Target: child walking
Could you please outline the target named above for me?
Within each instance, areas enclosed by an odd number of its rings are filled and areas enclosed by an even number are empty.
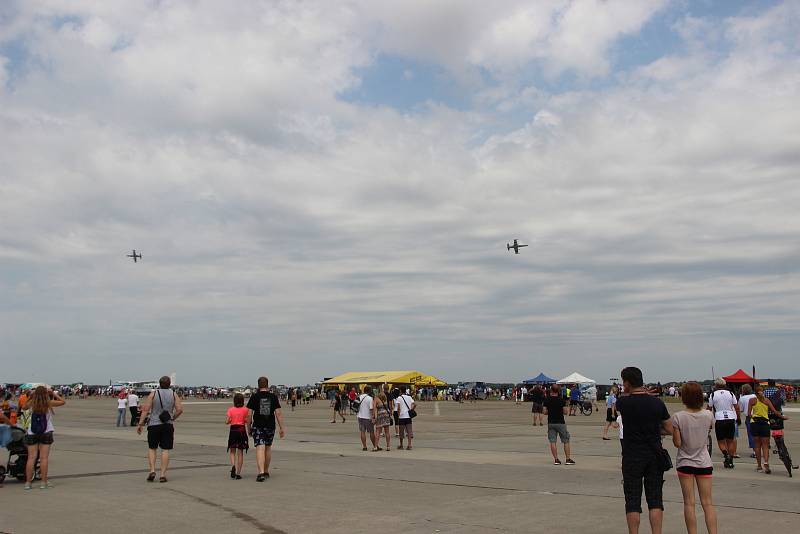
[[[233,398],[233,402],[234,406],[228,409],[226,424],[230,426],[228,445],[231,467],[230,475],[232,479],[238,480],[242,479],[241,472],[243,464],[244,454],[249,448],[249,436],[251,424],[250,412],[244,405],[244,396],[240,393],[236,393]]]

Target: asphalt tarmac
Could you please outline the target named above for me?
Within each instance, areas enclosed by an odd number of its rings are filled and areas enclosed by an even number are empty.
[[[601,441],[604,412],[568,418],[576,466],[553,466],[546,439],[546,427],[531,426],[529,403],[518,407],[512,402],[487,401],[471,404],[422,402],[414,426],[416,437],[413,451],[397,450],[394,435],[391,452],[362,452],[354,416],[345,423],[331,424],[328,402],[316,401],[293,412],[284,407],[288,436],[275,442],[270,480],[257,484],[254,450],[245,457],[244,480],[230,480],[225,415],[231,401],[185,402],[185,414],[176,425],[176,437],[168,483],[147,483],[146,441],[130,427],[115,428],[116,400],[72,400],[55,412],[56,439],[51,455],[52,489],[24,491],[22,483],[7,479],[0,491],[0,533],[102,532],[120,528],[127,532],[345,533],[385,531],[409,533],[547,532],[552,533],[626,533],[618,440]],[[800,519],[800,472],[790,479],[777,458],[772,458],[773,475],[756,474],[744,436],[738,441],[742,455],[734,470],[724,470],[719,452],[715,451],[714,497],[719,517],[720,532],[775,532],[795,529]],[[685,532],[682,499],[675,471],[666,474],[664,532]],[[787,422],[786,441],[800,460],[800,424],[793,419]],[[699,532],[704,532],[701,510],[698,505]],[[644,515],[642,532],[650,532]]]

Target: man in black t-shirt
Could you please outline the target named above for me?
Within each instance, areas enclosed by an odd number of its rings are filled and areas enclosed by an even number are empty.
[[[276,420],[279,427],[279,435],[282,440],[285,436],[284,425],[279,398],[268,390],[268,379],[261,376],[258,380],[258,390],[249,399],[247,407],[250,411],[252,423],[251,432],[256,450],[256,455],[258,470],[257,482],[262,482],[269,477],[269,468],[271,461],[271,450],[276,428]]]
[[[550,445],[550,449],[554,459],[554,465],[562,465],[558,457],[556,442],[559,436],[563,445],[566,459],[566,465],[574,465],[575,463],[571,457],[570,436],[565,421],[564,416],[567,411],[566,402],[561,393],[561,389],[558,385],[553,384],[548,395],[544,400],[544,411],[547,416],[548,422],[548,440]]]
[[[672,426],[667,408],[659,398],[650,395],[644,387],[641,370],[635,367],[627,367],[620,373],[626,395],[619,397],[616,404],[617,412],[621,414],[624,431],[624,450],[622,466],[627,525],[630,534],[637,534],[639,530],[642,492],[643,486],[648,505],[650,523],[652,532],[660,532],[663,519],[663,472],[661,466],[661,435],[672,435]]]

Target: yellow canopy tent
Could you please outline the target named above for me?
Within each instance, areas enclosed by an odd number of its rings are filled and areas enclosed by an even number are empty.
[[[326,385],[364,385],[368,384],[373,385],[377,384],[423,386],[433,386],[440,387],[447,386],[447,383],[433,376],[424,374],[417,371],[384,371],[382,372],[350,372],[328,379],[322,383]]]

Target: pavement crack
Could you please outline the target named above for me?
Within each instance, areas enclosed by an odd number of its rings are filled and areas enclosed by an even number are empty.
[[[251,525],[258,529],[262,534],[288,534],[284,531],[261,522],[256,518],[248,514],[189,493],[169,487],[166,490],[185,496],[197,502],[226,512],[235,518]]]

